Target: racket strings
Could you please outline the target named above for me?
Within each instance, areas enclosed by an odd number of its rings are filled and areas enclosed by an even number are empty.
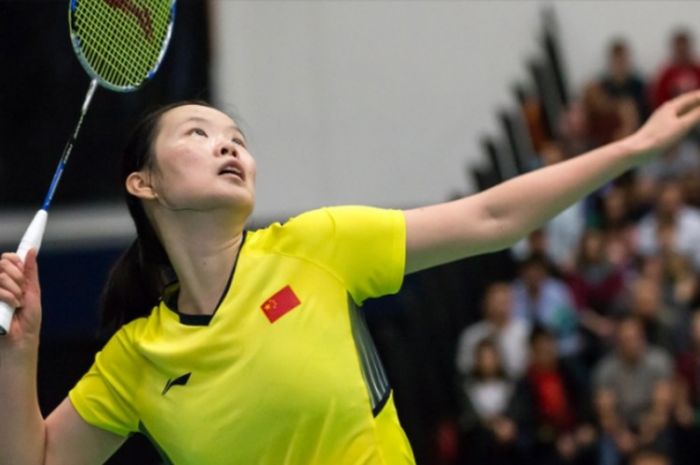
[[[79,40],[85,61],[102,80],[118,87],[135,87],[147,78],[161,58],[163,45],[167,40],[172,11],[168,0],[85,0],[79,3],[74,12],[73,32]]]

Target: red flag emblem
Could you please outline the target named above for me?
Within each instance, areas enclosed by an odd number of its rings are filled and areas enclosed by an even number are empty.
[[[287,285],[269,298],[261,305],[261,309],[270,322],[273,323],[285,314],[299,305],[300,301],[289,285]]]

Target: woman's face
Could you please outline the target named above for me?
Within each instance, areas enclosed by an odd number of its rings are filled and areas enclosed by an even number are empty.
[[[149,172],[151,184],[160,204],[169,209],[178,210],[204,211],[212,209],[238,207],[246,210],[249,215],[254,203],[256,168],[254,160],[247,149],[245,139],[235,122],[227,115],[213,108],[196,105],[183,105],[164,113],[159,122],[159,129],[154,142],[154,159]]]

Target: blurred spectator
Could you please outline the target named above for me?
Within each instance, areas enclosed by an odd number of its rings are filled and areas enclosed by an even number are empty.
[[[672,181],[681,179],[686,173],[696,171],[700,168],[700,151],[696,143],[687,139],[679,142],[665,151],[662,155],[643,165],[638,170],[638,175],[651,181],[656,184],[666,181]]]
[[[558,267],[562,269],[569,269],[573,266],[575,250],[585,227],[584,202],[579,201],[569,207],[547,222],[543,229],[539,230],[534,234],[542,234],[541,238],[543,241],[541,250],[533,250],[531,237],[525,238],[517,242],[512,249],[514,255],[519,261],[535,253],[543,252],[547,258]],[[543,166],[549,166],[564,160],[565,156],[560,145],[556,143],[547,143],[540,152],[540,159]]]
[[[646,257],[641,261],[640,274],[660,285],[661,291],[662,306],[666,307],[667,311],[664,317],[669,324],[676,326],[686,317],[696,298],[698,285],[697,277],[687,258],[671,250],[666,249],[656,255]],[[664,234],[671,237],[672,230]]]
[[[648,117],[649,111],[646,86],[639,74],[635,71],[631,63],[629,48],[627,42],[621,39],[617,39],[612,42],[608,49],[608,67],[606,72],[601,79],[601,84],[602,88],[607,95],[614,99],[629,99],[633,101],[635,105],[638,120],[643,121]]]
[[[514,315],[532,325],[540,325],[551,331],[556,337],[559,351],[562,357],[574,357],[581,351],[581,340],[578,331],[578,317],[573,299],[568,288],[563,281],[554,277],[548,269],[546,260],[540,256],[534,255],[520,264],[519,277],[512,285],[514,304]]]
[[[618,327],[615,351],[600,361],[595,371],[594,377],[596,414],[602,430],[600,464],[605,465],[613,465],[621,463],[622,457],[631,454],[640,444],[652,444],[660,440],[666,432],[668,417],[671,406],[670,385],[672,370],[672,363],[668,354],[662,349],[650,346],[645,341],[643,325],[639,319],[629,316],[621,320]]]
[[[585,108],[581,100],[575,100],[570,103],[569,107],[563,110],[558,123],[559,135],[559,142],[566,157],[569,158],[583,153],[592,148],[591,143],[588,138],[588,123]]]
[[[677,423],[676,440],[677,438],[676,456],[678,465],[689,465],[697,463],[697,459],[700,454],[700,311],[696,310],[692,317],[689,331],[690,335],[690,342],[689,349],[678,356],[676,364],[677,377],[675,398],[676,402],[674,415]]]
[[[640,126],[640,120],[634,102],[628,98],[612,98],[605,91],[600,83],[592,82],[584,89],[583,103],[587,121],[589,143],[595,147],[606,144],[632,134]]]
[[[696,310],[691,319],[690,330],[690,346],[688,350],[681,354],[677,359],[677,371],[681,387],[683,391],[683,397],[687,398],[689,404],[695,412],[693,416],[695,421],[700,420],[700,311]]]
[[[561,146],[567,159],[585,152],[591,149],[591,143],[588,139],[588,121],[586,118],[586,110],[581,100],[573,100],[568,108],[563,109],[558,122],[559,138],[558,142]]]
[[[461,382],[461,406],[460,425],[463,432],[463,438],[461,442],[460,463],[469,464],[505,464],[520,463],[520,450],[517,443],[520,423],[523,417],[523,402],[516,399],[516,384],[507,377],[503,369],[496,344],[491,339],[485,339],[477,344],[475,355],[475,363],[471,373]]]
[[[612,315],[620,306],[624,291],[624,281],[623,270],[619,264],[616,251],[610,249],[605,233],[601,230],[589,229],[584,232],[577,250],[576,263],[572,274],[567,277],[576,303],[579,310],[594,310],[601,315]],[[611,335],[608,331],[606,334]]]
[[[642,208],[647,212],[650,208],[645,208],[635,196],[634,187],[611,184],[602,190],[599,197],[599,204],[591,207],[590,224],[598,227],[604,231],[609,249],[615,244],[621,245],[623,250],[619,250],[615,253],[609,252],[611,261],[625,267],[633,254],[636,238],[636,227],[633,216],[635,211]],[[650,193],[648,202],[650,204],[653,197]]]
[[[700,65],[697,61],[694,55],[693,44],[693,38],[688,30],[678,30],[673,35],[671,41],[671,58],[669,62],[662,67],[654,81],[653,104],[658,106],[670,99],[685,92],[700,88]]]
[[[615,262],[615,251],[610,249],[606,241],[606,236],[602,231],[590,229],[583,234],[578,251],[575,269],[566,275],[566,280],[570,288],[579,312],[581,324],[587,339],[586,351],[591,361],[596,361],[611,344],[615,327],[614,315],[619,314],[624,296],[624,286],[625,280],[624,269],[620,264]]]
[[[700,209],[700,169],[695,169],[693,170],[687,171],[680,176],[679,181],[682,187],[685,199],[687,204]]]
[[[527,362],[527,342],[530,330],[529,323],[512,317],[512,294],[509,284],[501,282],[496,282],[487,288],[483,303],[484,319],[466,328],[462,333],[459,339],[456,357],[457,371],[464,376],[473,369],[475,350],[480,341],[489,338],[495,342],[503,359],[503,367],[507,375],[513,379],[520,377],[524,373]]]
[[[671,460],[669,456],[661,452],[656,451],[652,449],[643,449],[634,453],[631,457],[629,461],[629,465],[671,465]]]
[[[663,264],[662,290],[665,302],[676,310],[676,318],[680,317],[679,311],[688,311],[697,298],[698,288],[698,282],[690,261],[685,257],[671,251],[662,254]]]
[[[696,270],[700,269],[700,210],[685,204],[681,187],[677,182],[665,182],[658,187],[658,195],[654,211],[643,218],[638,227],[638,239],[637,244],[638,252],[646,256],[656,254],[662,251],[662,247],[666,245],[673,251],[685,256],[690,260]]]
[[[637,318],[643,324],[646,341],[652,345],[664,349],[669,353],[674,353],[677,349],[673,328],[676,316],[663,306],[661,298],[661,289],[658,281],[647,277],[639,277],[630,285],[629,314]]]
[[[530,366],[524,379],[522,389],[531,413],[533,427],[529,428],[533,436],[531,440],[533,445],[531,457],[534,463],[541,465],[556,464],[564,462],[568,463],[589,453],[595,438],[595,431],[590,423],[589,394],[566,365],[560,362],[555,339],[546,329],[535,328],[530,339]]]

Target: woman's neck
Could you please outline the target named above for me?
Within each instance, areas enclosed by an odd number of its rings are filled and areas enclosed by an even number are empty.
[[[168,226],[159,228],[159,235],[173,267],[178,277],[180,288],[178,300],[178,312],[189,314],[212,314],[224,292],[243,240],[243,231],[247,215],[240,218],[228,214],[216,215],[209,212],[177,212],[177,214],[164,213],[171,218],[160,218],[155,223]]]

